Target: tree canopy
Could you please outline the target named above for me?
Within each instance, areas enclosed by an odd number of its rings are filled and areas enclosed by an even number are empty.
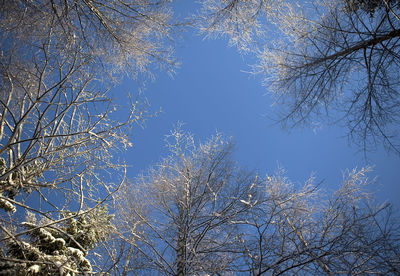
[[[1,235],[0,270],[13,275],[39,274],[44,275],[69,275],[92,272],[93,267],[87,256],[90,250],[112,230],[111,221],[105,205],[124,182],[125,165],[118,160],[118,154],[131,145],[128,139],[129,129],[142,116],[137,103],[127,95],[125,120],[111,114],[118,108],[107,91],[118,79],[128,73],[131,77],[147,70],[152,62],[172,69],[171,51],[165,43],[172,25],[167,1],[58,1],[50,0],[45,1],[1,1],[0,6],[0,39],[1,43],[0,66],[0,207],[5,211],[1,215]]]
[[[120,253],[120,262],[113,270],[113,274],[170,275],[283,275],[315,275],[374,274],[397,275],[400,271],[400,247],[398,229],[389,204],[377,204],[364,192],[368,181],[367,174],[370,168],[355,169],[346,173],[338,190],[331,192],[324,191],[312,177],[302,185],[296,185],[287,178],[281,168],[273,176],[263,177],[239,168],[232,158],[232,144],[218,135],[203,143],[195,143],[191,135],[176,129],[168,141],[170,152],[168,156],[130,184],[121,194],[117,217],[120,222],[118,227],[123,233],[124,251]]]
[[[171,73],[177,65],[171,43],[184,24],[175,21],[170,0],[17,0],[0,2],[0,275],[101,275],[154,274],[170,275],[273,274],[374,274],[396,275],[400,273],[400,249],[398,225],[393,217],[390,204],[377,205],[364,191],[369,168],[348,171],[336,192],[326,192],[311,178],[303,185],[294,185],[281,171],[266,177],[241,168],[234,160],[232,141],[218,134],[203,143],[197,143],[192,135],[177,129],[166,138],[170,154],[134,180],[126,180],[127,165],[120,158],[131,145],[131,131],[143,117],[143,110],[131,94],[119,94],[117,102],[109,90],[126,77],[139,79],[161,68]],[[334,109],[334,121],[342,120],[349,126],[350,134],[365,149],[382,141],[391,149],[399,152],[397,129],[400,117],[399,86],[399,0],[349,0],[298,2],[278,0],[203,0],[202,10],[194,22],[208,35],[227,35],[242,53],[255,53],[260,59],[253,72],[266,74],[265,80],[282,108],[283,121],[296,124],[316,120],[315,115],[328,114]]]
[[[240,1],[235,0],[229,1],[210,0],[203,2],[203,22],[201,30],[210,36],[228,35],[231,44],[238,46],[239,50],[255,53],[260,61],[254,66],[254,73],[265,73],[265,82],[278,103],[279,120],[292,126],[301,123],[314,123],[321,120],[321,115],[327,116],[327,121],[348,126],[350,137],[366,151],[383,142],[390,149],[399,153],[399,78],[400,3],[396,1],[350,1],[346,0],[324,1],[266,1],[262,0]]]

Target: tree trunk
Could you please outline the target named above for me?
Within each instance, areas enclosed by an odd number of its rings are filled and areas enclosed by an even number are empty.
[[[185,237],[183,229],[180,229],[179,234],[177,245],[177,250],[176,248],[177,253],[176,257],[177,269],[177,276],[184,276],[185,274],[185,260],[186,246]]]

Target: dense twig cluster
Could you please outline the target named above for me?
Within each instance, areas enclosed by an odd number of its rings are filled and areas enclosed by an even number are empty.
[[[19,0],[0,3],[0,275],[29,275],[152,274],[175,275],[267,274],[330,275],[375,274],[396,275],[400,273],[400,249],[398,228],[391,216],[390,205],[375,205],[363,191],[368,168],[348,172],[340,188],[329,197],[310,179],[303,187],[297,188],[281,172],[265,178],[238,168],[232,157],[232,144],[219,134],[203,144],[196,144],[192,136],[179,130],[173,131],[166,141],[171,155],[129,184],[125,180],[126,166],[118,160],[118,154],[132,144],[128,140],[128,130],[142,115],[135,102],[130,102],[125,120],[120,121],[121,115],[113,116],[118,107],[107,90],[122,76],[150,72],[153,63],[171,71],[176,64],[167,45],[173,26],[167,0],[104,0]],[[287,120],[306,121],[312,113],[336,104],[342,106],[352,132],[360,136],[365,145],[380,136],[393,149],[398,149],[389,127],[399,121],[399,2],[394,0],[370,1],[321,1],[309,7],[313,12],[285,1],[251,0],[206,0],[204,6],[203,31],[230,36],[231,42],[244,51],[258,51],[261,70],[271,74],[273,92],[289,106]],[[284,35],[283,39],[265,43],[272,31]],[[115,215],[110,215],[106,205],[112,201],[111,210]]]
[[[392,218],[390,204],[376,205],[363,190],[368,183],[366,175],[370,168],[350,171],[345,174],[341,187],[329,195],[314,183],[314,178],[310,178],[302,187],[298,188],[286,178],[282,169],[274,175],[263,178],[240,169],[231,161],[232,144],[217,136],[204,144],[195,145],[191,136],[178,131],[173,133],[174,142],[170,144],[171,155],[148,171],[122,193],[118,217],[121,223],[119,229],[124,229],[123,239],[124,249],[118,256],[120,260],[115,267],[114,274],[127,274],[204,275],[223,275],[227,274],[242,275],[336,275],[371,274],[397,275],[400,271],[400,243],[397,226]]]
[[[61,275],[73,275],[82,271],[91,273],[92,267],[87,256],[88,250],[105,236],[99,229],[110,230],[110,219],[102,207],[106,201],[110,200],[123,182],[125,167],[114,155],[129,147],[128,132],[131,125],[142,116],[135,102],[128,103],[125,121],[112,115],[117,107],[108,91],[118,78],[127,73],[134,75],[146,71],[153,62],[171,69],[174,65],[170,50],[164,43],[170,32],[170,13],[165,1],[94,1],[90,0],[78,1],[50,0],[22,1],[1,1],[0,6],[0,199],[1,216],[0,220],[1,270],[13,275],[26,273],[46,275],[54,275],[58,270]],[[24,221],[28,211],[39,220]],[[73,233],[69,231],[74,222],[79,229]]]
[[[386,0],[356,1],[344,0],[303,2],[299,4],[294,1],[266,1],[262,0],[246,1],[203,1],[204,13],[202,31],[214,35],[227,35],[233,43],[238,45],[240,50],[251,49],[259,58],[259,63],[254,66],[254,73],[265,73],[265,81],[270,87],[270,92],[276,96],[276,101],[280,103],[281,122],[295,124],[303,123],[320,123],[321,115],[325,115],[334,122],[348,126],[350,137],[366,151],[383,142],[389,149],[399,152],[398,127],[400,118],[399,73],[400,5],[398,0]]]

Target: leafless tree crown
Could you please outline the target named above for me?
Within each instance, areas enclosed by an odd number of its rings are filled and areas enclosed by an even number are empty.
[[[0,181],[1,235],[0,270],[12,274],[41,273],[71,275],[84,271],[91,274],[93,267],[87,256],[95,243],[105,238],[112,229],[110,217],[104,203],[110,199],[123,181],[125,166],[115,155],[131,145],[128,140],[129,127],[142,116],[135,100],[126,106],[128,111],[122,121],[113,114],[118,108],[108,91],[118,78],[129,72],[132,76],[148,70],[156,63],[172,70],[174,63],[167,41],[172,27],[170,23],[171,15],[165,1],[95,1],[89,0],[77,1],[61,0],[22,1],[0,1]]]
[[[173,141],[170,145],[171,155],[135,181],[121,195],[118,219],[121,223],[118,228],[121,232],[119,238],[123,246],[119,254],[113,256],[116,264],[114,273],[123,275],[127,273],[179,275],[328,275],[372,274],[397,275],[400,271],[400,243],[396,221],[392,217],[390,204],[376,205],[365,190],[365,186],[369,183],[366,175],[370,168],[348,171],[344,176],[342,184],[336,192],[327,192],[317,185],[313,176],[300,187],[289,181],[282,170],[265,178],[238,169],[232,164],[230,143],[226,144],[218,137],[196,147],[191,136],[178,131],[173,133]]]
[[[230,221],[248,208],[239,201],[247,198],[248,187],[256,180],[249,174],[240,174],[231,158],[232,145],[224,140],[218,135],[204,144],[196,145],[191,135],[175,130],[168,139],[170,151],[170,156],[151,169],[144,175],[136,180],[127,191],[122,194],[120,219],[123,223],[120,229],[126,229],[125,239],[136,250],[130,250],[130,254],[125,256],[127,260],[125,270],[140,271],[144,273],[157,273],[171,275],[219,274],[228,271],[236,256],[232,252],[236,233]]]
[[[400,3],[394,0],[364,1],[352,1],[348,0],[297,2],[293,1],[266,1],[262,0],[244,1],[211,1],[203,1],[204,12],[202,30],[211,35],[228,35],[232,44],[237,44],[241,50],[251,49],[259,58],[259,63],[254,66],[254,73],[265,73],[265,82],[280,105],[280,119],[285,123],[320,123],[321,115],[327,115],[331,122],[349,126],[349,136],[366,150],[382,142],[392,150],[399,152],[399,135],[398,131],[400,110],[399,93],[399,71]]]

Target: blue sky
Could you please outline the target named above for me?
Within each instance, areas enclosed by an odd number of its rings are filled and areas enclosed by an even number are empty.
[[[173,78],[162,72],[157,73],[155,81],[148,82],[142,98],[146,97],[150,104],[150,111],[158,111],[161,107],[162,111],[157,117],[147,120],[143,129],[137,128],[133,131],[133,147],[127,153],[126,160],[130,167],[128,176],[132,178],[158,161],[167,154],[163,139],[178,121],[185,123],[185,130],[190,131],[199,140],[203,141],[218,131],[233,139],[236,145],[236,159],[241,166],[256,170],[262,174],[271,174],[280,166],[284,167],[290,179],[297,183],[303,182],[314,172],[318,180],[323,180],[322,188],[336,188],[345,170],[368,165],[375,165],[370,178],[377,177],[376,183],[370,188],[377,191],[377,197],[380,201],[389,200],[399,209],[400,205],[397,201],[400,194],[400,157],[386,152],[382,146],[375,152],[367,153],[368,161],[364,157],[364,153],[356,146],[349,143],[346,137],[347,130],[338,126],[324,125],[316,132],[310,127],[299,128],[284,130],[267,117],[275,115],[271,107],[272,101],[266,87],[261,86],[261,76],[254,76],[247,73],[252,62],[250,58],[239,54],[235,48],[227,47],[227,40],[205,40],[190,29],[177,44],[176,56],[182,64]],[[138,89],[135,81],[125,80],[116,90],[134,92]]]

